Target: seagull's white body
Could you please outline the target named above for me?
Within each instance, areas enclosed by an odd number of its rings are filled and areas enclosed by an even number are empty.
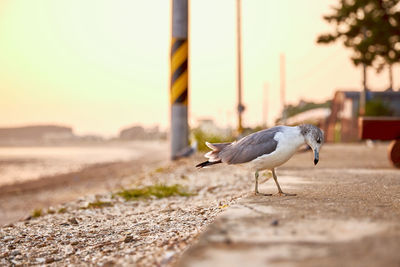
[[[237,141],[230,143],[205,143],[212,150],[204,155],[209,159],[196,165],[196,167],[202,168],[212,165],[223,163],[230,165],[242,165],[248,167],[255,172],[255,194],[258,195],[258,183],[259,171],[266,170],[271,170],[273,177],[278,188],[278,193],[291,196],[296,194],[284,193],[280,188],[275,171],[276,167],[280,166],[286,162],[294,155],[301,145],[306,144],[310,146],[314,153],[314,164],[316,165],[319,160],[319,151],[323,142],[324,138],[322,130],[312,125],[306,124],[293,127],[287,126],[277,126],[256,132],[244,137]],[[270,194],[262,194],[265,195],[272,195]]]
[[[301,132],[299,127],[282,126],[282,131],[276,133],[274,138],[278,143],[276,149],[271,153],[260,156],[251,161],[243,164],[248,166],[253,171],[260,171],[274,168],[280,166],[286,162],[294,155],[301,145],[305,144],[305,139]]]

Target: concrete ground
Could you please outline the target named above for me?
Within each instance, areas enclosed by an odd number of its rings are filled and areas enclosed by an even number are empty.
[[[347,145],[326,145],[320,153],[320,163],[314,168],[311,153],[299,154],[276,172],[283,191],[298,194],[290,197],[275,195],[271,197],[255,196],[251,193],[226,209],[199,238],[198,242],[186,251],[176,265],[181,266],[396,266],[400,266],[400,170],[391,167],[387,158],[387,144],[378,144],[371,146],[356,144]],[[276,188],[272,178],[260,186],[260,192],[275,193]]]
[[[144,154],[141,162],[128,162],[97,166],[75,173],[57,177],[50,177],[34,183],[0,188],[0,221],[4,218],[10,222],[0,228],[0,265],[101,266],[312,266],[400,266],[400,171],[391,167],[387,159],[387,143],[368,146],[361,144],[332,145],[327,143],[320,152],[320,161],[315,168],[311,151],[297,154],[277,171],[282,190],[298,195],[293,197],[274,196],[270,197],[254,196],[254,174],[239,166],[218,165],[198,170],[194,166],[205,158],[199,155],[157,167],[157,156],[151,156],[153,168]],[[156,184],[181,185],[194,195],[126,201],[111,194],[123,188],[137,188]],[[261,175],[260,192],[273,193],[278,192],[272,179],[265,181],[269,176]],[[25,218],[31,213],[33,208],[43,208],[39,217],[16,221],[18,213]],[[108,204],[95,208],[88,205],[98,203]]]

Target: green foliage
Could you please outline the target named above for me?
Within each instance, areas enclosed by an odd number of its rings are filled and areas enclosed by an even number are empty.
[[[43,215],[43,213],[42,209],[38,208],[39,209],[34,209],[31,216],[33,217],[31,218],[37,218]]]
[[[258,125],[251,129],[253,132],[255,132],[266,129],[265,127],[261,125]]]
[[[248,135],[256,132],[262,130],[266,129],[266,128],[260,125],[256,126],[252,128],[248,127],[243,128],[243,129],[242,133],[238,136],[237,136],[236,140],[238,140]]]
[[[159,167],[155,169],[154,172],[156,173],[160,173],[165,171],[165,168],[161,167]]]
[[[290,105],[286,106],[284,111],[286,114],[286,118],[289,118],[303,112],[314,109],[319,108],[330,108],[331,106],[332,101],[330,100],[327,101],[323,103],[318,103],[302,101],[299,104],[295,105]],[[277,120],[276,118],[276,123],[280,121],[283,118],[278,118]]]
[[[209,151],[210,150],[205,144],[206,141],[210,143],[218,143],[231,142],[235,139],[231,136],[226,136],[213,134],[204,132],[204,131],[199,128],[196,128],[192,130],[192,134],[193,134],[198,143],[198,151],[203,152]]]
[[[393,110],[388,106],[380,99],[372,99],[374,100],[367,101],[365,109],[365,116],[392,116],[393,114]]]
[[[331,106],[331,100],[329,100],[323,103],[303,102],[301,104],[297,105],[289,105],[286,107],[286,111],[287,117],[291,117],[298,114],[303,112],[306,111],[318,108],[330,108]]]
[[[342,40],[344,45],[353,50],[352,60],[355,65],[364,64],[368,66],[373,66],[379,71],[384,64],[391,65],[400,61],[400,12],[397,6],[400,0],[340,0],[338,6],[334,7],[331,14],[323,17],[328,22],[336,26],[334,32],[323,34],[319,36],[317,42],[323,44],[334,42],[338,40]]]
[[[58,211],[58,213],[64,213],[68,210],[67,209],[63,207],[64,208],[60,208]]]
[[[55,214],[55,210],[54,209],[50,209],[50,207],[47,211],[47,214]]]
[[[89,203],[87,207],[81,209],[96,209],[105,207],[109,207],[113,206],[111,202],[106,202],[98,200],[90,203]]]
[[[162,198],[174,196],[184,196],[186,197],[195,195],[186,191],[185,188],[177,184],[169,186],[161,184],[155,184],[157,185],[147,186],[142,188],[132,189],[128,189],[130,190],[125,189],[115,194],[122,197],[127,201],[131,200],[144,199],[151,198],[149,197],[153,196],[157,198]]]

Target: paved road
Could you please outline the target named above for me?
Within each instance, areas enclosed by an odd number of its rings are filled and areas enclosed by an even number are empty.
[[[299,194],[294,197],[258,197],[251,195],[243,198],[220,215],[204,234],[200,235],[199,242],[186,252],[179,262],[178,266],[362,266],[400,266],[400,170],[391,168],[387,158],[387,143],[372,147],[356,144],[351,145],[327,145],[321,152],[320,164],[313,168],[311,152],[297,155],[277,172],[283,191]],[[260,192],[275,192],[276,188],[272,179],[260,186]]]

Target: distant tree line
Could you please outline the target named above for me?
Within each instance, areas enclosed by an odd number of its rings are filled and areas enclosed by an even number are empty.
[[[339,4],[332,8],[332,13],[323,17],[329,23],[335,25],[334,31],[330,33],[326,33],[319,36],[317,42],[323,44],[331,43],[341,39],[344,45],[353,51],[351,58],[356,67],[361,64],[367,67],[373,67],[378,73],[387,65],[389,74],[390,89],[393,89],[393,65],[400,62],[400,0],[339,0]]]

